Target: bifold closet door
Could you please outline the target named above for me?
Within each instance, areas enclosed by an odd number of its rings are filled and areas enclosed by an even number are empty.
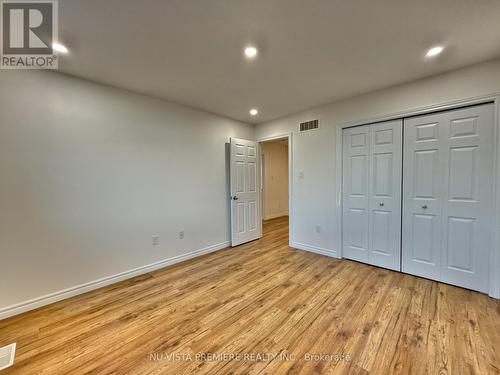
[[[493,119],[493,105],[488,104],[406,119],[404,125],[405,138],[404,165],[404,200],[403,221],[402,268],[404,272],[484,292],[488,292],[490,238],[493,185],[493,144],[494,140]]]
[[[402,158],[402,121],[398,120],[345,129],[343,133],[343,257],[395,270],[400,270],[401,239],[401,180]]]

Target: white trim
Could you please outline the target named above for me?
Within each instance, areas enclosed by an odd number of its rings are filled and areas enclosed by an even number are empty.
[[[257,140],[255,141],[261,143],[266,142],[283,139],[285,138],[289,138],[292,136],[293,132],[289,132],[287,133],[283,133],[275,135],[264,137]]]
[[[310,245],[295,242],[290,244],[290,247],[318,254],[341,259],[340,258],[335,250],[328,249]]]
[[[335,164],[335,191],[336,195],[335,200],[337,207],[337,213],[336,217],[337,229],[338,236],[337,236],[335,245],[338,250],[338,254],[339,258],[343,258],[342,221],[343,216],[342,213],[343,208],[342,203],[342,198],[343,162],[343,131],[344,127],[338,124],[335,129],[335,148],[336,152],[335,159],[336,160]]]
[[[279,139],[288,138],[288,155],[289,167],[288,169],[289,187],[288,191],[289,197],[288,201],[289,205],[288,213],[289,219],[289,246],[292,247],[293,239],[293,211],[294,213],[293,204],[293,148],[293,132],[287,132],[289,133],[284,133],[266,137],[256,140],[259,144],[265,142]]]
[[[495,184],[493,194],[494,192],[494,199],[493,204],[494,210],[494,214],[492,226],[492,243],[490,269],[490,288],[489,295],[493,298],[500,299],[500,220],[500,95],[495,98],[495,107],[494,120],[496,125],[495,128],[495,138],[494,159],[495,173],[494,178]]]
[[[495,298],[500,299],[500,233],[497,233],[500,228],[500,128],[500,93],[493,94],[461,100],[454,101],[397,112],[387,115],[370,118],[336,125],[335,131],[336,151],[336,170],[337,218],[337,230],[339,234],[337,240],[338,256],[342,258],[342,149],[342,132],[344,128],[365,125],[380,122],[410,117],[434,112],[454,109],[462,107],[482,104],[490,102],[494,102],[495,110],[495,131],[496,141],[494,147],[495,175],[494,197],[493,198],[494,220],[491,237],[490,260],[490,277],[489,296]]]
[[[266,178],[265,180],[266,164],[266,160],[265,155],[262,150],[262,146],[259,142],[260,156],[260,176],[261,174],[260,184],[261,210],[261,221],[265,220],[265,209],[266,205],[265,188]]]
[[[19,303],[8,307],[0,308],[0,320],[32,310],[36,309],[40,307],[78,295],[109,285],[147,273],[178,263],[203,255],[226,248],[230,246],[230,240],[225,242],[210,246],[184,254],[165,259],[148,265],[143,266],[110,276],[79,285],[43,296]]]

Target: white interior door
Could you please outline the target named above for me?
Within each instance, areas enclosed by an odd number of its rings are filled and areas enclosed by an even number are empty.
[[[493,143],[494,139],[493,122],[493,105],[489,104],[405,119],[404,211],[403,218],[403,271],[409,273],[484,292],[488,292],[490,238],[493,179]]]
[[[402,120],[398,120],[358,127],[345,129],[343,133],[343,257],[395,270],[400,270],[401,242],[401,192],[402,146]]]
[[[231,138],[230,143],[230,157],[231,223],[231,240],[232,246],[234,246],[260,238],[262,234],[261,203],[260,185],[260,157],[259,144],[253,141]]]

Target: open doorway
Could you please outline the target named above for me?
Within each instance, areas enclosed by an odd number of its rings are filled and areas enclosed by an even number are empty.
[[[271,232],[288,239],[290,247],[293,241],[291,228],[293,217],[292,208],[290,204],[292,193],[292,133],[254,141],[235,138],[231,138],[228,149],[229,153],[229,171],[231,226],[231,246],[233,247],[259,239],[264,235]]]
[[[260,142],[261,164],[261,196],[262,208],[263,234],[274,232],[281,227],[280,233],[288,235],[290,209],[289,205],[290,189],[290,159],[289,136],[271,139]]]

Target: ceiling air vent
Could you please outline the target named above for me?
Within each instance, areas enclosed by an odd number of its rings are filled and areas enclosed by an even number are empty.
[[[315,120],[313,120],[305,122],[300,123],[299,128],[299,132],[303,132],[312,130],[320,128],[319,127],[319,120],[317,119]]]

